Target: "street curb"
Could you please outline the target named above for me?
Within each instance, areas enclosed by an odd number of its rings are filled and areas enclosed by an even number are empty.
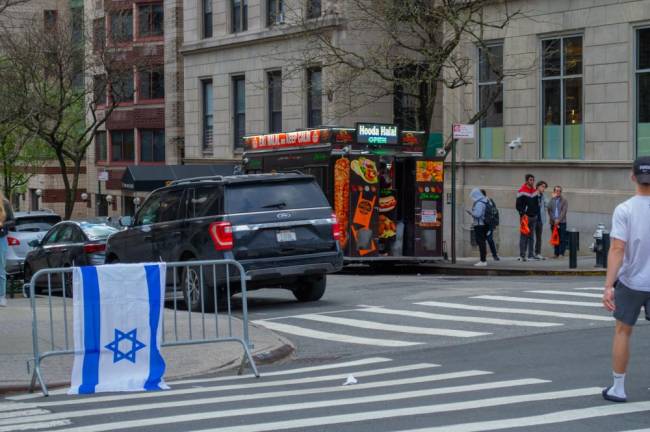
[[[295,346],[289,341],[283,338],[284,342],[282,344],[265,351],[254,354],[253,358],[257,365],[265,365],[270,364],[284,360],[292,355],[295,351]],[[175,376],[165,377],[165,380],[170,382],[181,379],[186,379],[190,377],[206,375],[223,372],[236,369],[240,366],[241,358],[237,358],[211,369],[191,374],[186,374]],[[29,384],[23,385],[10,385],[4,386],[0,385],[0,395],[4,396],[17,393],[26,393],[29,389]],[[54,389],[67,387],[71,384],[68,382],[47,383],[48,389]],[[36,392],[40,391],[37,386]]]
[[[411,265],[387,267],[384,271],[379,272],[375,269],[370,267],[351,267],[345,268],[339,272],[339,274],[348,275],[373,275],[382,274],[393,275],[424,274],[472,276],[559,276],[582,277],[590,277],[594,276],[603,277],[607,274],[605,269],[568,269],[564,270],[556,269],[507,268],[489,267],[475,267],[471,265],[446,265],[423,264],[419,265]]]

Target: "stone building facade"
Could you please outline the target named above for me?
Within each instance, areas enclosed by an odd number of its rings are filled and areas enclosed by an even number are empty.
[[[340,95],[325,91],[328,71],[317,64],[306,68],[298,67],[306,49],[305,22],[312,29],[322,29],[331,32],[331,37],[344,43],[356,43],[346,38],[345,25],[342,15],[342,0],[184,0],[184,39],[182,48],[184,77],[185,157],[188,163],[241,159],[241,136],[248,135],[302,129],[323,125],[353,126],[358,121],[393,122],[393,105],[391,97],[343,114],[340,104],[343,100]]]
[[[483,121],[476,125],[476,139],[459,141],[458,189],[461,202],[457,209],[459,249],[465,255],[477,254],[469,245],[471,218],[463,210],[471,208],[469,193],[473,187],[483,187],[502,210],[501,224],[496,237],[503,255],[518,255],[518,216],[514,210],[515,194],[528,172],[551,186],[561,185],[569,202],[568,227],[580,231],[580,253],[588,254],[596,224],[603,223],[609,228],[612,210],[634,192],[629,179],[632,160],[638,155],[650,155],[650,3],[646,1],[611,0],[545,1],[522,0],[510,3],[510,8],[521,12],[505,29],[487,29],[488,50],[481,50],[471,43],[464,46],[464,55],[474,59],[475,83],[459,90],[445,92],[443,104],[446,125],[465,121],[485,103],[487,91],[491,86],[501,93]],[[502,64],[506,75],[501,88],[496,87],[490,72],[481,69],[481,61],[488,57]],[[545,229],[543,255],[551,255],[548,225]],[[502,12],[495,9],[485,11],[495,19]]]

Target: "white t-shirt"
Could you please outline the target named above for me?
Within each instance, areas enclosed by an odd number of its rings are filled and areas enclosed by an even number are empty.
[[[635,196],[617,206],[614,212],[612,222],[611,237],[624,241],[626,244],[623,264],[617,277],[623,284],[632,289],[650,292],[650,196]]]

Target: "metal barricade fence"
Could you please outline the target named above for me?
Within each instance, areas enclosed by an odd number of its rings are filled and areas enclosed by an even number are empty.
[[[241,374],[247,361],[256,377],[260,376],[251,353],[253,346],[250,340],[246,287],[247,275],[241,264],[233,259],[217,260],[190,261],[167,263],[165,311],[162,315],[162,347],[228,342],[240,343],[245,353],[238,373]],[[24,286],[23,290],[28,290],[32,314],[33,359],[28,362],[34,362],[29,392],[33,392],[38,382],[44,395],[48,396],[48,390],[43,375],[41,364],[45,358],[75,353],[69,329],[72,324],[72,313],[69,309],[68,300],[72,295],[72,267],[40,270],[33,275],[29,283]],[[232,288],[236,284],[241,294],[241,329],[233,328],[233,313],[231,301],[231,294],[238,292]],[[39,321],[43,312],[46,314],[44,325],[49,332],[50,342],[47,347],[41,347],[42,342],[39,338]],[[41,311],[37,303],[36,294],[39,289],[44,289],[43,295],[47,298],[46,310]],[[55,320],[54,306],[59,300],[62,304],[62,315]],[[194,300],[194,313],[190,304],[186,304],[188,299]],[[205,316],[214,309],[213,319]],[[52,295],[60,291],[62,295],[60,299]],[[61,326],[55,324],[60,317],[63,322]],[[179,304],[185,305],[187,310],[180,310]],[[211,321],[213,328],[208,327]],[[58,334],[61,329],[63,335]]]

